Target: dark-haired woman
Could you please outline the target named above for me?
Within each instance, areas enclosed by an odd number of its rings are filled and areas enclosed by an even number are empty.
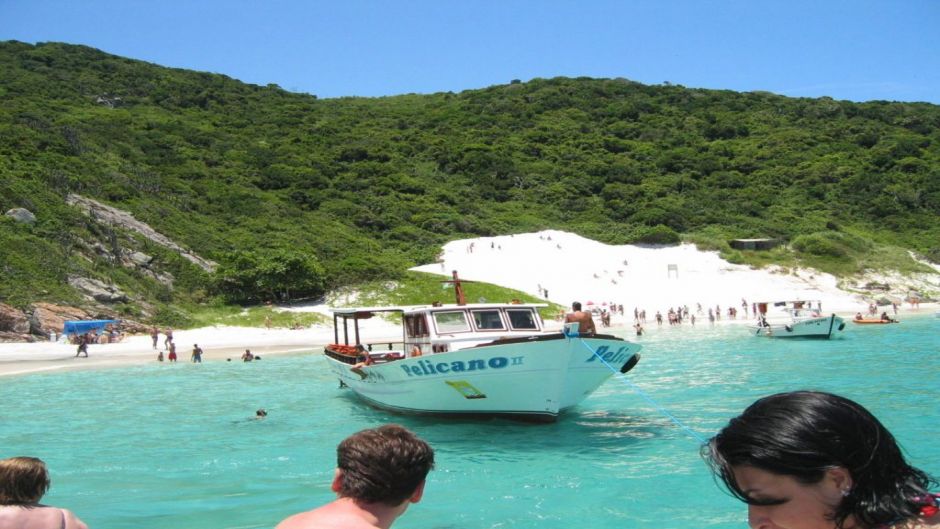
[[[0,528],[34,528],[88,529],[86,525],[68,510],[44,505],[38,503],[51,485],[47,469],[43,461],[33,457],[14,457],[0,460]]]
[[[721,430],[703,449],[703,456],[731,493],[748,504],[748,523],[754,529],[920,529],[940,526],[940,499],[927,489],[937,481],[906,462],[892,434],[865,408],[846,398],[823,392],[799,391],[773,395],[758,400]]]

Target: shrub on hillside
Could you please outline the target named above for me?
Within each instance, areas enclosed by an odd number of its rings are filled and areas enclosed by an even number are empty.
[[[845,247],[837,237],[833,237],[834,232],[819,232],[810,234],[797,236],[792,242],[792,248],[799,252],[819,256],[825,256],[841,258],[847,256],[847,251]]]
[[[677,244],[681,241],[679,234],[669,227],[660,224],[656,226],[641,228],[634,242],[641,244],[662,244],[666,245]]]

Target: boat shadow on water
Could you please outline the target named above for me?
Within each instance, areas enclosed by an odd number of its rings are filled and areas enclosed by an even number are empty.
[[[609,411],[577,407],[562,413],[554,423],[537,423],[490,415],[446,416],[397,413],[373,407],[359,399],[352,391],[337,397],[338,403],[345,407],[351,420],[371,424],[382,422],[398,423],[425,436],[437,447],[441,447],[449,453],[484,461],[496,460],[505,461],[525,460],[536,454],[540,457],[556,452],[559,457],[581,457],[591,460],[597,450],[612,452],[629,452],[650,444],[684,435],[667,417],[630,414],[624,410]]]

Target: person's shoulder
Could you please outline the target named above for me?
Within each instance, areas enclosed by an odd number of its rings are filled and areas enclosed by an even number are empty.
[[[334,501],[318,508],[293,515],[280,522],[274,529],[346,529],[371,528],[372,526],[353,513],[345,506],[337,501]]]
[[[61,509],[65,516],[66,522],[65,528],[70,529],[88,529],[88,525],[83,522],[72,512],[67,509]]]

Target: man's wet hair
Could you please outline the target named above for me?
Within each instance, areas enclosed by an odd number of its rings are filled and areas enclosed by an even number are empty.
[[[434,465],[434,450],[424,441],[402,426],[393,423],[376,428],[359,431],[344,440],[337,447],[337,466],[342,473],[338,495],[369,503],[380,503],[390,506],[398,506],[413,495]]]

